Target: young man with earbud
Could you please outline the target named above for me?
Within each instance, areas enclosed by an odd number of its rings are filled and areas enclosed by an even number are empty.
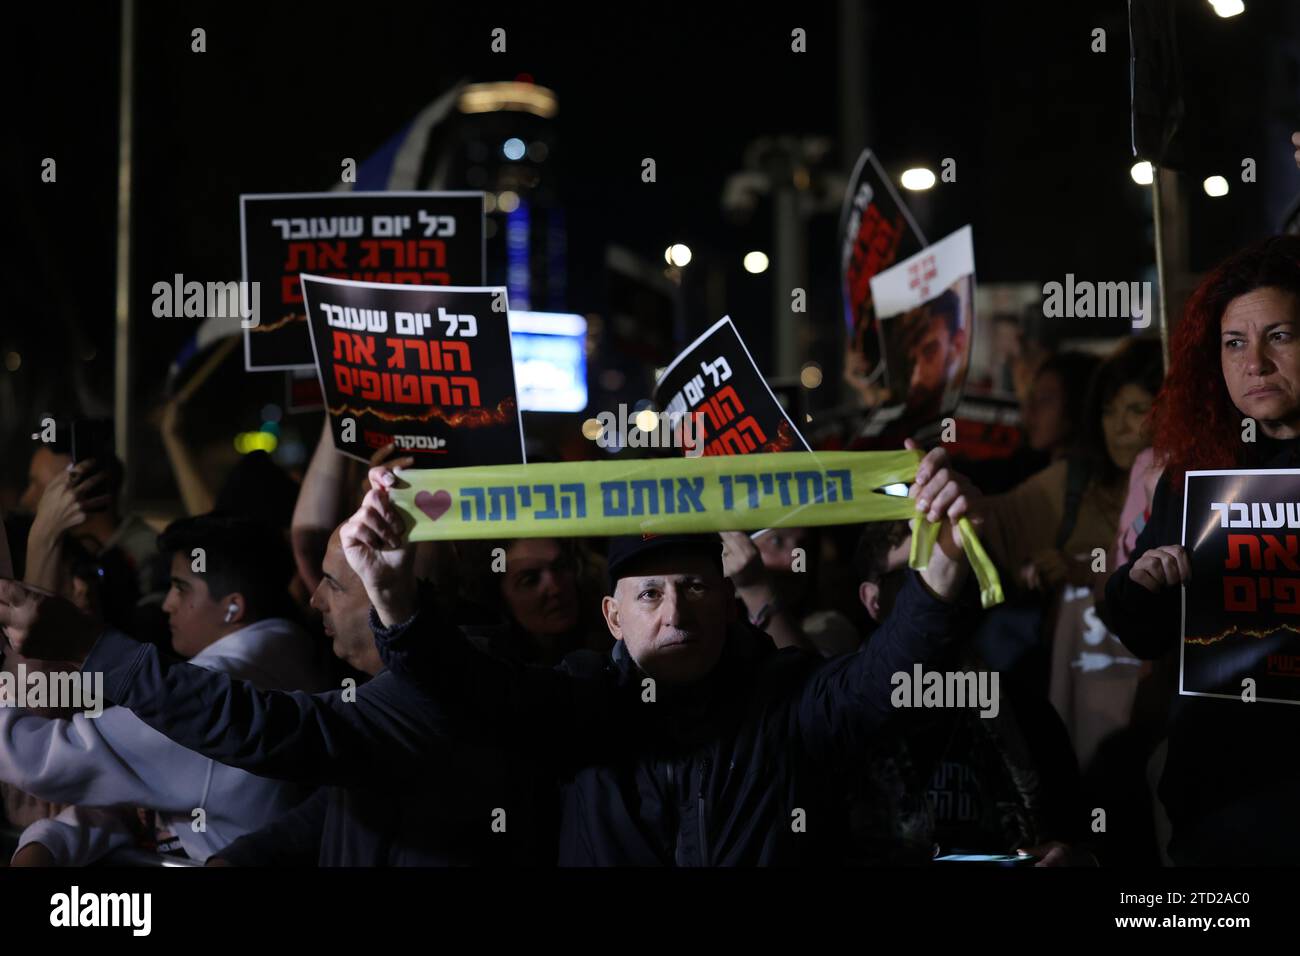
[[[159,539],[160,550],[170,554],[170,586],[161,609],[167,615],[173,651],[184,658],[193,659],[218,642],[262,620],[275,620],[274,608],[257,608],[250,606],[248,588],[241,588],[231,569],[219,566],[208,569],[205,529],[191,520],[182,520],[172,524]],[[281,595],[270,595],[278,601]]]
[[[305,788],[227,767],[171,741],[123,707],[106,707],[97,719],[80,714],[69,720],[48,719],[13,708],[0,708],[0,780],[51,802],[74,805],[56,818],[38,821],[23,831],[14,865],[85,865],[134,839],[112,814],[84,811],[86,807],[140,806],[158,812],[159,848],[202,861],[239,837],[276,819],[306,796]],[[251,520],[202,515],[173,522],[158,539],[160,557],[171,562],[171,586],[163,607],[168,616],[174,650],[193,664],[269,690],[324,691],[328,680],[323,653],[297,625],[283,615],[293,562],[287,546],[276,531]]]

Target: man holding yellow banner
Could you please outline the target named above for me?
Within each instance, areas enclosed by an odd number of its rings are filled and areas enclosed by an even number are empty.
[[[154,647],[99,628],[65,600],[0,580],[0,625],[18,651],[37,659],[83,659],[88,670],[103,670],[107,697],[172,739],[202,742],[201,752],[230,764],[282,776],[359,788],[370,800],[409,801],[414,774],[448,774],[447,738],[502,745],[540,760],[561,789],[558,861],[565,864],[775,864],[839,860],[840,808],[830,777],[844,762],[856,762],[867,740],[892,713],[891,678],[933,658],[962,628],[967,556],[977,553],[962,480],[945,469],[941,451],[920,463],[912,452],[820,461],[826,474],[846,465],[853,500],[881,515],[920,514],[918,539],[930,528],[931,556],[919,547],[895,607],[863,652],[824,661],[795,650],[776,652],[766,635],[737,619],[732,584],[721,575],[717,534],[622,535],[610,548],[611,587],[601,609],[616,644],[612,654],[577,652],[553,670],[506,665],[483,654],[417,590],[411,517],[397,503],[400,491],[417,495],[416,486],[383,467],[374,469],[363,506],[340,530],[341,543],[371,602],[371,625],[389,672],[353,689],[313,695],[270,691],[191,665],[163,660]],[[429,861],[437,819],[399,815],[389,807],[379,860]],[[908,499],[871,495],[881,477],[915,481]],[[511,826],[497,800],[485,799],[481,819],[496,834]],[[810,489],[801,522],[845,500],[845,485],[837,480],[837,501],[818,501]],[[539,467],[528,471],[528,485],[544,484]],[[441,484],[457,480],[448,469],[437,477]]]
[[[340,532],[345,554],[371,596],[373,627],[382,658],[398,680],[407,682],[432,711],[434,724],[449,736],[530,753],[550,767],[562,790],[559,847],[560,865],[750,865],[806,863],[835,858],[838,816],[830,780],[838,768],[858,759],[873,733],[891,716],[891,676],[932,659],[955,633],[971,535],[958,530],[968,507],[958,480],[941,467],[941,453],[926,462],[928,481],[912,485],[911,499],[871,500],[871,482],[916,470],[915,454],[884,461],[882,471],[853,467],[847,456],[822,456],[826,474],[844,464],[848,473],[834,501],[807,500],[803,523],[820,519],[817,509],[857,501],[863,509],[933,513],[943,521],[923,571],[911,571],[892,613],[863,652],[823,661],[796,651],[774,652],[763,634],[738,623],[732,583],[723,577],[718,534],[678,532],[615,536],[609,551],[610,592],[601,609],[616,644],[609,656],[578,651],[554,669],[514,667],[484,655],[437,612],[430,593],[417,590],[411,538],[432,536],[436,522],[468,488],[507,486],[501,470],[478,469],[472,482],[500,476],[499,485],[483,486],[447,474],[398,476],[384,467],[371,469],[372,491]],[[779,523],[780,514],[746,515],[721,479],[698,494],[694,529]],[[663,481],[712,477],[774,474],[747,458],[677,462]],[[424,525],[408,511],[431,479],[458,494]],[[573,486],[605,490],[621,479],[598,472]],[[554,476],[529,468],[529,485],[535,488]],[[489,521],[468,505],[453,519]],[[781,465],[798,472],[797,455],[784,454]],[[598,519],[610,520],[606,501]]]

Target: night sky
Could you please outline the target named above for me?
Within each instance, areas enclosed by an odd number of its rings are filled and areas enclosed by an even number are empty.
[[[667,244],[685,241],[696,254],[685,280],[686,331],[691,335],[713,323],[703,277],[711,270],[722,277],[727,305],[763,367],[771,362],[771,273],[750,277],[739,266],[744,251],[771,248],[770,208],[762,203],[745,223],[723,214],[723,181],[742,166],[745,147],[759,136],[825,136],[832,142],[829,169],[845,172],[841,158],[871,144],[895,175],[908,165],[956,158],[958,178],[910,201],[931,240],[973,223],[979,281],[1045,281],[1069,273],[1101,279],[1133,279],[1154,261],[1147,192],[1131,182],[1128,28],[1125,3],[872,4],[858,48],[867,68],[867,143],[841,141],[836,4],[760,5],[745,3],[622,5],[601,10],[585,5],[376,3],[141,3],[137,6],[133,282],[136,329],[136,397],[144,415],[160,398],[167,365],[198,322],[153,318],[150,287],[177,272],[204,279],[239,275],[238,195],[242,192],[318,191],[337,180],[341,157],[365,158],[451,83],[531,77],[558,95],[553,164],[568,223],[570,310],[599,311],[604,304],[597,276],[607,242],[617,242],[660,264]],[[24,356],[18,373],[0,372],[3,431],[7,473],[25,467],[25,438],[36,410],[111,399],[116,215],[119,4],[45,4],[11,13],[5,56],[11,112],[4,181],[11,224],[9,305],[0,328],[0,348]],[[1188,108],[1186,139],[1192,268],[1199,271],[1238,246],[1273,229],[1283,204],[1300,186],[1283,129],[1300,128],[1300,4],[1247,0],[1247,15],[1225,22],[1191,2],[1179,21]],[[826,362],[841,328],[834,251],[839,197],[807,224],[813,355]],[[255,428],[257,404],[283,392],[279,375],[254,383],[238,372],[230,415],[234,427]],[[1198,186],[1213,171],[1235,183],[1228,198],[1210,201]],[[1242,156],[1259,158],[1259,184],[1238,183]],[[40,162],[57,158],[58,184],[40,183]],[[790,52],[792,28],[807,30],[808,53]],[[1089,51],[1092,28],[1107,30],[1107,53]],[[207,30],[207,53],[190,52],[192,28]],[[507,53],[490,52],[490,31],[507,30]],[[640,162],[656,159],[658,182],[641,183]],[[146,484],[166,496],[165,472]]]

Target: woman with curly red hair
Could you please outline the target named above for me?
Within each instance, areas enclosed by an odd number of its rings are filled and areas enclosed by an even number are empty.
[[[1255,244],[1229,258],[1203,280],[1190,299],[1172,340],[1169,373],[1154,405],[1151,418],[1156,459],[1165,468],[1152,499],[1151,514],[1128,562],[1111,574],[1101,612],[1106,625],[1139,657],[1155,660],[1176,649],[1180,641],[1181,587],[1190,581],[1190,564],[1182,545],[1183,477],[1189,470],[1300,467],[1300,236],[1277,236]],[[1300,769],[1289,752],[1300,735],[1300,710],[1294,707],[1179,696],[1170,713],[1168,758],[1159,791],[1173,825],[1169,856],[1177,865],[1295,863],[1300,841],[1294,813],[1300,802]]]

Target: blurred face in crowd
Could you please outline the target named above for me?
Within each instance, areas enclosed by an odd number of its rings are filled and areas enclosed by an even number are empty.
[[[70,576],[70,593],[66,595],[77,608],[102,624],[101,588],[109,586],[104,577],[104,568],[97,563],[89,566],[74,567]],[[97,543],[92,538],[81,545],[89,550],[97,550]]]
[[[1103,431],[1109,456],[1114,465],[1122,471],[1129,470],[1138,454],[1151,443],[1143,425],[1154,398],[1145,388],[1130,382],[1121,387],[1103,410]]]
[[[74,575],[71,580],[71,593],[68,598],[78,609],[95,619],[100,620],[99,609],[95,594],[93,582],[80,576]]]
[[[34,453],[29,466],[28,485],[19,501],[24,510],[34,513],[47,486],[55,477],[70,465],[71,457],[66,454],[57,454],[44,447],[40,447]]]
[[[311,606],[321,613],[325,632],[331,641],[333,654],[357,670],[373,676],[383,669],[369,624],[370,602],[363,585],[346,560],[341,547],[340,532],[336,529],[330,537],[322,564],[322,580],[311,596]]]
[[[641,669],[652,678],[673,683],[689,683],[705,677],[719,661],[725,642],[727,625],[735,618],[734,588],[709,559],[694,553],[648,554],[617,581],[614,596],[604,598],[602,610],[612,635],[625,643],[628,651]]]
[[[1029,446],[1036,451],[1049,453],[1059,448],[1067,436],[1070,424],[1067,418],[1064,385],[1060,376],[1053,372],[1047,371],[1036,376],[1025,404],[1022,409],[1022,419]]]
[[[1235,406],[1243,415],[1259,420],[1261,430],[1270,437],[1282,439],[1300,436],[1300,299],[1293,293],[1270,286],[1252,291],[1229,302],[1221,320],[1221,363],[1227,389]]]
[[[805,528],[782,528],[770,530],[753,541],[760,552],[764,566],[770,573],[792,573],[793,551],[797,548],[804,548],[806,559],[809,534]]]
[[[502,594],[513,620],[527,633],[540,636],[561,635],[577,626],[579,611],[575,561],[555,539],[522,539],[515,542],[506,553],[506,569],[501,586]]]
[[[860,601],[874,621],[880,622],[892,606],[893,600],[901,584],[901,572],[906,566],[910,555],[911,537],[910,534],[888,552],[885,567],[877,580],[862,581],[859,586],[859,595]]]
[[[1043,364],[1048,360],[1049,352],[1034,340],[1023,339],[1019,351],[1012,363],[1013,386],[1018,400],[1021,404],[1023,410],[1029,400],[1033,385]]]
[[[1000,364],[1011,361],[1019,357],[1020,353],[1020,331],[1018,326],[1015,322],[1002,321],[995,323],[993,348],[995,364]]]
[[[241,594],[212,596],[204,574],[192,571],[191,556],[178,552],[172,555],[171,570],[171,586],[162,607],[168,617],[173,649],[184,657],[192,657],[214,642],[244,625],[245,601]]]

